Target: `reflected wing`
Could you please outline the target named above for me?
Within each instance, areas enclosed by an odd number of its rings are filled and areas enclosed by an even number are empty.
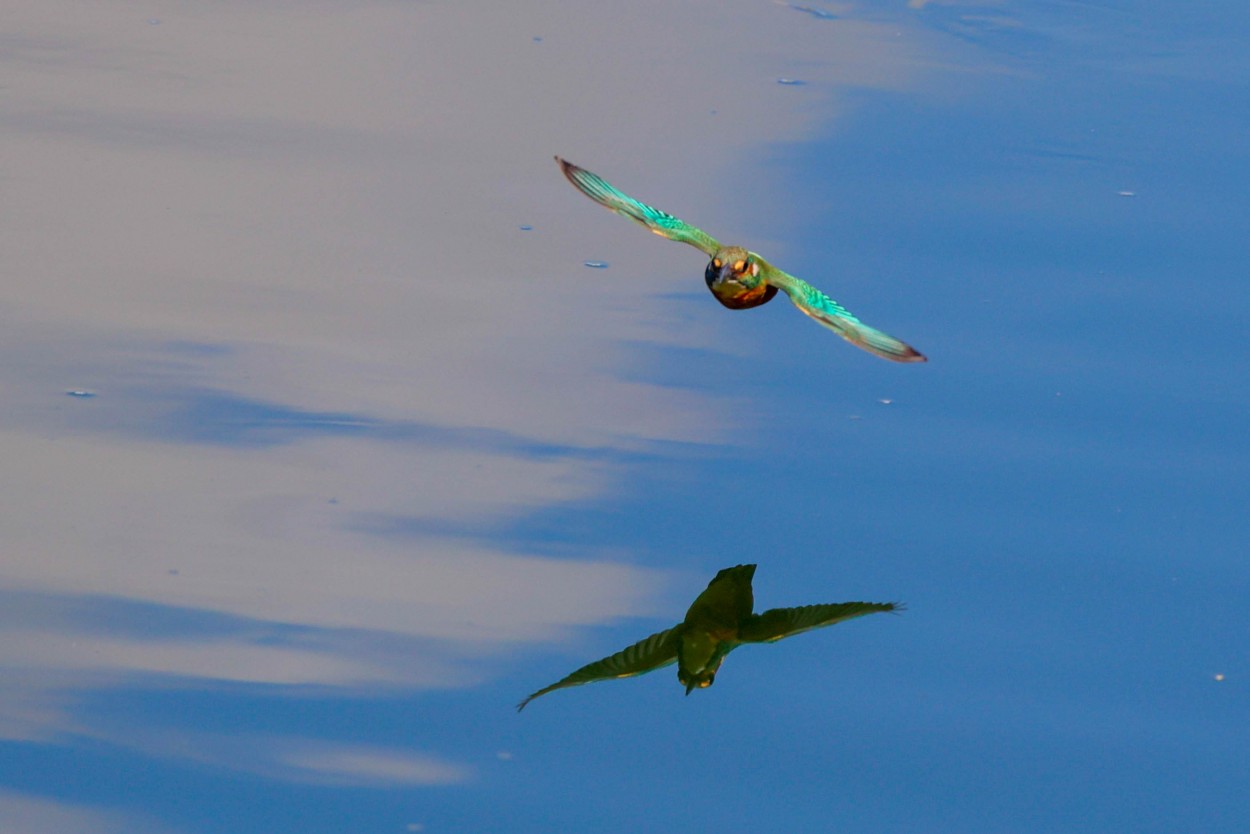
[[[617,653],[582,667],[561,680],[530,695],[517,706],[518,711],[524,708],[531,700],[554,690],[608,679],[632,677],[659,669],[676,661],[678,652],[678,638],[682,626],[680,625],[652,635]]]
[[[926,362],[926,358],[913,348],[897,339],[866,325],[847,310],[819,290],[802,280],[769,266],[763,277],[770,284],[785,292],[800,310],[856,346],[887,359],[898,362]]]
[[[873,613],[903,610],[901,605],[890,603],[847,602],[838,604],[821,604],[797,607],[772,609],[748,619],[739,630],[739,639],[745,642],[771,642],[813,629],[832,625],[853,618]]]
[[[709,235],[673,216],[638,201],[620,191],[595,174],[556,156],[556,160],[568,180],[581,191],[596,202],[619,214],[645,226],[658,235],[694,246],[711,257],[719,250],[719,243]]]

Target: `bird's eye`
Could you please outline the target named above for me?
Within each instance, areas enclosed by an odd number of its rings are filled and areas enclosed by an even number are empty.
[[[717,258],[712,259],[712,266],[716,269],[720,269],[723,263]]]
[[[733,267],[733,271],[736,273],[741,273],[744,269],[747,263],[743,260],[738,260]]]

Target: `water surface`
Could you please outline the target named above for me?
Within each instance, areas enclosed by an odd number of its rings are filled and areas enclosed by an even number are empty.
[[[447,831],[852,829],[931,831],[1169,831],[1229,828],[1246,817],[1246,462],[1245,239],[1246,12],[1227,3],[1197,9],[1162,3],[634,4],[618,9],[555,4],[139,4],[42,4],[12,15],[2,40],[4,177],[0,503],[6,553],[0,573],[0,818],[15,831]],[[714,687],[683,697],[672,671],[548,694],[517,716],[516,701],[575,668],[674,622],[719,567],[757,561],[757,607],[860,599],[907,602],[903,616],[867,618],[729,658]],[[550,159],[557,152],[722,238],[754,248],[931,357],[927,366],[898,367],[855,350],[781,302],[730,314],[701,286],[703,256],[611,217],[569,188]]]

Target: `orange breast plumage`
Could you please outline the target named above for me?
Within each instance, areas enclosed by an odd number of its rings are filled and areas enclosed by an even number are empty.
[[[777,294],[777,288],[762,282],[754,288],[746,288],[740,285],[728,282],[709,284],[709,288],[720,303],[724,306],[731,309],[745,309],[759,306],[768,302]]]

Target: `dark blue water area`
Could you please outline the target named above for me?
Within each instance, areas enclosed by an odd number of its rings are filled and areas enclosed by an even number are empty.
[[[1164,831],[1210,829],[1250,815],[1244,788],[1246,637],[1247,462],[1250,458],[1250,357],[1241,331],[1250,311],[1245,265],[1250,152],[1244,140],[1250,108],[1244,74],[1225,78],[1180,36],[1140,55],[1168,54],[1167,68],[1136,66],[1132,40],[1111,32],[1111,50],[1084,52],[1072,29],[1053,32],[975,31],[968,37],[1008,71],[970,74],[967,92],[933,97],[862,92],[826,139],[770,148],[763,168],[788,203],[784,212],[761,205],[759,236],[787,242],[773,262],[825,289],[867,321],[918,346],[932,361],[899,368],[855,351],[779,302],[726,321],[725,336],[751,355],[657,351],[648,361],[664,381],[742,400],[741,430],[731,443],[675,451],[666,466],[639,466],[608,502],[535,516],[511,531],[519,546],[569,542],[620,546],[643,561],[711,574],[724,565],[757,561],[756,607],[856,598],[906,600],[908,611],[733,654],[713,689],[683,699],[670,674],[552,695],[523,714],[532,731],[593,736],[589,749],[543,750],[544,762],[566,780],[566,793],[534,774],[532,814],[572,827],[721,826],[733,830],[804,825],[942,831]],[[650,632],[645,626],[595,639],[606,653]],[[1151,34],[1159,24],[1130,9],[1105,8]],[[565,674],[576,662],[542,660],[546,679]],[[578,801],[599,779],[612,783],[612,795]],[[727,315],[708,297],[706,315]]]

